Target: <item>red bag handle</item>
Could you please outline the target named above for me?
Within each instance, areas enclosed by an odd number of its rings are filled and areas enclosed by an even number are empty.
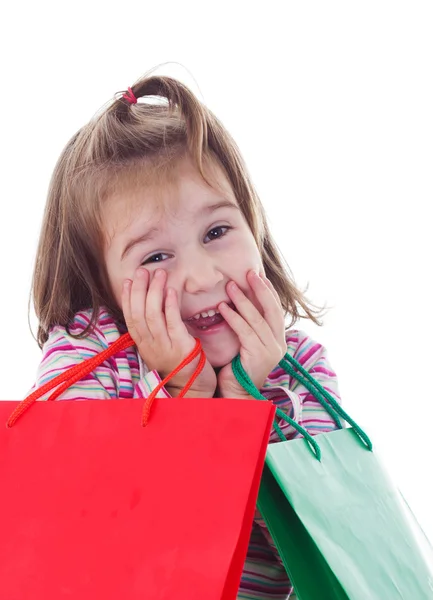
[[[36,400],[55,387],[62,383],[49,397],[48,401],[54,400],[64,391],[76,382],[93,371],[98,366],[115,354],[135,344],[129,333],[123,335],[106,349],[95,356],[90,358],[60,374],[36,390],[20,403],[15,409],[11,415],[7,423],[7,427],[11,428],[22,415]],[[147,425],[149,418],[152,405],[157,393],[172,376],[176,375],[179,371],[196,357],[200,353],[200,360],[196,369],[179,395],[179,397],[183,397],[204,367],[206,361],[206,357],[201,345],[199,338],[193,338],[197,341],[195,347],[189,355],[170,373],[165,377],[151,393],[146,400],[143,408],[142,421],[143,427]]]

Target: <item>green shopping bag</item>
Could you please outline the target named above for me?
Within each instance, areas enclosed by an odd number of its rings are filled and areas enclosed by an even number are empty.
[[[368,437],[331,396],[294,358],[287,353],[279,365],[304,385],[333,417],[340,429],[313,437],[278,408],[277,415],[289,422],[305,437],[288,442],[275,422],[275,426],[283,442],[269,445],[259,494],[258,507],[277,547],[296,592],[299,600],[433,600],[433,550],[400,493],[389,478]],[[233,371],[239,383],[254,397],[266,400],[255,387],[243,368],[238,355],[232,362]],[[340,416],[353,427],[342,429]]]

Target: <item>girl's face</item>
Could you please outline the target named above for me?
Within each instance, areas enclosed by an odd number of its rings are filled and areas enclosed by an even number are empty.
[[[146,188],[126,195],[114,197],[108,202],[104,211],[104,217],[107,240],[104,255],[107,271],[117,304],[121,308],[122,285],[125,279],[133,279],[137,268],[142,264],[149,272],[151,281],[157,268],[162,268],[168,273],[164,293],[164,299],[169,286],[176,290],[181,317],[193,337],[199,337],[210,364],[215,367],[227,365],[240,351],[239,339],[229,325],[210,335],[202,334],[185,319],[210,307],[215,307],[222,301],[231,301],[226,289],[228,282],[234,280],[261,313],[261,308],[247,281],[246,274],[251,268],[264,273],[261,257],[252,233],[239,208],[229,182],[218,165],[213,164],[213,177],[217,179],[219,190],[208,186],[190,161],[185,158],[177,167],[174,182],[161,189]],[[140,240],[150,230],[152,235]]]

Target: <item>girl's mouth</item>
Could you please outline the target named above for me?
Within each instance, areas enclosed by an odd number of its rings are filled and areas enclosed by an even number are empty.
[[[206,317],[201,317],[201,316],[197,319],[191,319],[186,322],[190,325],[190,327],[198,332],[213,331],[213,330],[218,331],[224,326],[228,326],[228,325],[223,317],[220,313],[215,313],[215,315]],[[235,308],[233,304],[228,305],[235,311]]]

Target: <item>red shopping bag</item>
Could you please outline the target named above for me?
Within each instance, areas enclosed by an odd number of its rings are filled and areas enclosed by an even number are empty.
[[[10,600],[232,600],[236,597],[248,545],[267,443],[275,410],[271,403],[253,400],[180,398],[157,398],[150,409],[158,389],[176,372],[201,352],[201,360],[196,372],[182,392],[182,397],[204,365],[204,353],[198,340],[194,352],[146,399],[33,402],[50,387],[58,387],[52,398],[119,349],[133,344],[127,333],[107,350],[49,383],[23,402],[0,401],[0,478],[2,485],[0,500],[0,598]]]

